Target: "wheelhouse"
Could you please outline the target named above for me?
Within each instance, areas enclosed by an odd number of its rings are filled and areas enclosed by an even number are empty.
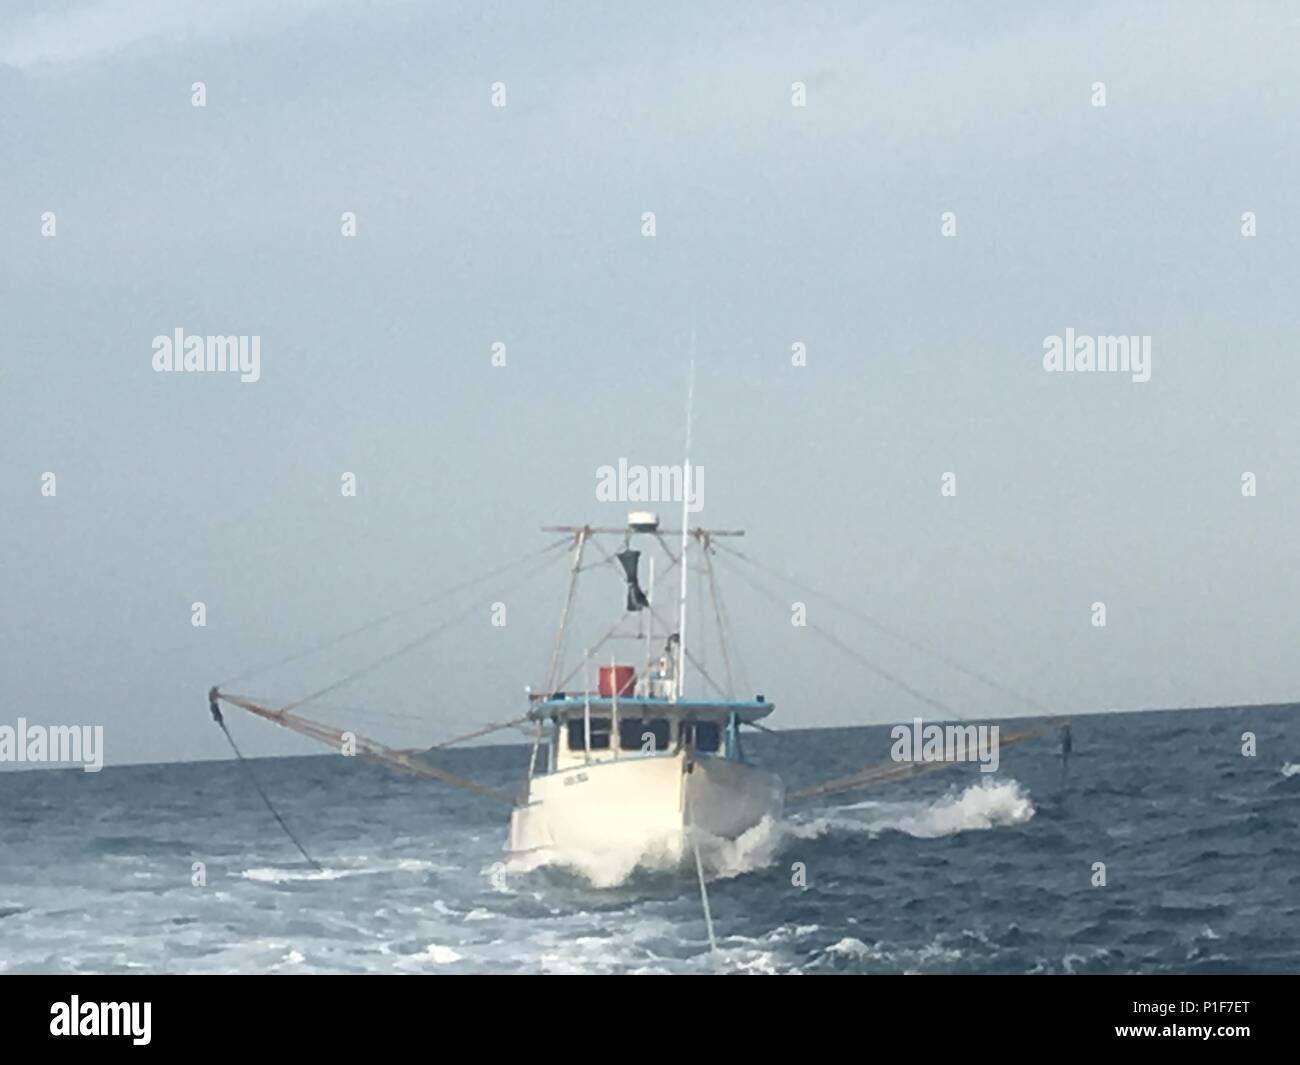
[[[584,694],[559,694],[537,701],[530,716],[543,723],[543,743],[534,762],[534,774],[555,772],[600,762],[684,754],[744,761],[739,727],[771,712],[775,707],[760,697],[755,701],[703,703],[670,701],[656,698],[630,697],[622,699],[594,698]]]

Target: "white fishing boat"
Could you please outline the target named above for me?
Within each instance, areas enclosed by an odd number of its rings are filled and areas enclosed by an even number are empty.
[[[773,713],[774,705],[760,694],[748,699],[734,697],[724,642],[725,681],[712,677],[686,642],[687,586],[684,580],[674,613],[667,618],[655,608],[655,562],[662,560],[661,577],[676,568],[687,574],[693,551],[715,591],[709,551],[715,537],[741,535],[737,532],[699,529],[663,531],[654,513],[633,512],[626,528],[558,527],[575,538],[570,585],[543,691],[533,694],[529,720],[537,726],[526,789],[511,815],[508,849],[514,854],[597,852],[615,845],[670,864],[683,856],[693,832],[713,839],[732,840],[766,820],[781,817],[785,788],[779,776],[747,762],[741,731]],[[618,552],[603,552],[609,561],[617,562],[627,586],[623,613],[596,645],[622,640],[637,648],[639,666],[612,661],[595,667],[598,684],[591,686],[595,651],[585,649],[578,666],[566,676],[561,669],[572,607],[585,554],[604,537],[622,544]],[[685,688],[688,669],[693,669],[709,697],[691,697]],[[649,593],[642,590],[639,565],[649,552]],[[567,689],[568,679],[580,674],[584,682],[578,690]],[[722,637],[721,611],[715,599],[714,610]],[[674,552],[671,537],[681,537]]]

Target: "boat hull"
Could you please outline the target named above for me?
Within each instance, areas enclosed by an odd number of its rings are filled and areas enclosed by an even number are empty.
[[[685,854],[691,825],[706,835],[731,841],[766,818],[779,819],[783,808],[784,788],[780,778],[756,767],[727,759],[676,754],[597,761],[532,779],[528,803],[513,810],[507,849],[512,855],[539,853],[563,858],[565,854],[598,853],[613,850],[639,852],[651,866],[680,861]]]

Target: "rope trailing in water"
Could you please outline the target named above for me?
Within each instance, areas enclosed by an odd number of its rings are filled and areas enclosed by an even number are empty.
[[[218,724],[233,750],[240,765],[251,783],[279,825],[308,863],[318,871],[323,871],[322,867],[308,854],[303,845],[281,816],[260,784],[232,737],[221,713],[218,703],[218,690],[214,688],[209,691],[209,708],[214,721]]]
[[[695,828],[691,814],[690,800],[688,795],[685,806],[687,825],[687,831],[691,841],[702,903],[706,929],[711,952],[716,954],[718,950],[711,913],[710,905]]]

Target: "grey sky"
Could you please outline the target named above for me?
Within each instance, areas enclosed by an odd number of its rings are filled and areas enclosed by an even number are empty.
[[[541,5],[137,2],[6,5],[0,17],[0,556],[3,560],[0,722],[104,723],[108,763],[225,756],[202,703],[205,687],[545,542],[543,522],[620,521],[627,507],[595,502],[598,465],[680,462],[687,336],[700,337],[695,459],[707,469],[706,524],[749,528],[745,549],[777,568],[857,598],[873,613],[1065,711],[1294,699],[1300,691],[1297,374],[1297,11],[1289,5],[960,5]],[[510,603],[506,630],[490,627],[488,601],[446,639],[337,697],[420,717],[367,727],[395,743],[423,743],[516,711],[542,671],[563,586],[555,571]],[[784,727],[906,719],[922,710],[733,582],[728,598],[754,686],[776,700]],[[262,380],[152,372],[151,339],[174,330],[262,336]],[[1044,373],[1043,338],[1065,332],[1152,335],[1153,379]],[[1021,709],[864,631],[863,649],[911,682],[976,715]],[[311,749],[250,721],[237,731],[254,754]],[[339,672],[330,659],[263,690],[295,695]],[[358,498],[340,497],[341,472],[358,474]],[[190,626],[191,602],[208,604],[208,628]],[[340,236],[341,212],[357,212],[358,237]],[[808,84],[808,107],[791,107],[791,82]],[[494,340],[508,344],[508,366],[489,366]],[[957,498],[939,496],[944,471],[958,474]],[[640,236],[641,212],[657,213],[657,237]],[[207,108],[191,107],[191,83],[206,82]],[[1242,212],[1257,213],[1258,237],[1242,238]],[[39,494],[44,471],[58,474],[57,498]],[[957,213],[957,237],[940,236],[942,212]],[[1242,498],[1242,472],[1258,475],[1258,497]],[[790,365],[795,340],[808,343],[808,366]],[[1107,603],[1107,627],[1091,626],[1092,602]],[[854,634],[809,601],[814,621]],[[495,81],[507,84],[508,107],[490,106]],[[40,235],[44,211],[56,212],[57,237]],[[1090,105],[1095,81],[1106,83],[1107,107]]]

